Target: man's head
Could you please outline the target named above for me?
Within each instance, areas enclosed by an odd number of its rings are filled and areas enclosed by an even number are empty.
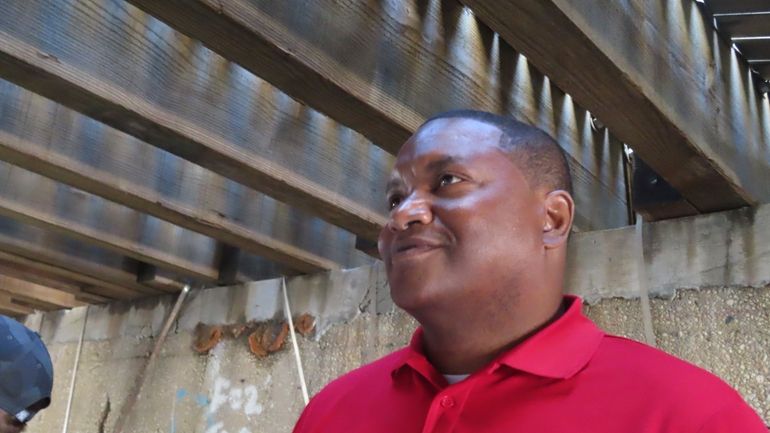
[[[538,303],[550,305],[560,300],[565,246],[573,219],[574,205],[570,195],[571,184],[564,154],[552,138],[540,130],[512,119],[476,111],[456,111],[441,114],[429,120],[407,141],[399,152],[388,188],[388,203],[391,210],[389,222],[380,234],[379,250],[386,266],[394,302],[420,319],[426,311],[452,311],[461,308],[480,314],[501,314],[517,305],[525,304],[529,308],[538,308]]]
[[[21,431],[26,423],[38,412],[49,405],[53,383],[53,369],[49,353],[39,336],[18,322],[8,317],[0,315],[0,433],[13,433]]]

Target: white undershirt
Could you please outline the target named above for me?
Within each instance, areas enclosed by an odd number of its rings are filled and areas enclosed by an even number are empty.
[[[453,375],[447,374],[442,375],[445,377],[449,385],[452,385],[461,381],[465,379],[470,375],[468,374],[457,374]]]

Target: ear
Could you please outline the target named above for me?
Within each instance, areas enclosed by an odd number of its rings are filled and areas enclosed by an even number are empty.
[[[557,190],[551,192],[546,195],[544,202],[545,217],[543,223],[543,242],[546,249],[550,249],[557,248],[565,244],[569,236],[574,217],[574,202],[571,196],[568,192],[561,190]]]

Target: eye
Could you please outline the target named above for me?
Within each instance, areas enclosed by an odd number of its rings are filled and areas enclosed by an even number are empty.
[[[395,209],[401,202],[402,201],[402,197],[398,195],[394,195],[389,197],[387,201],[388,203],[388,209],[391,210]]]
[[[445,174],[440,177],[439,182],[439,187],[443,187],[449,185],[461,182],[463,181],[463,179],[457,176],[449,174]]]

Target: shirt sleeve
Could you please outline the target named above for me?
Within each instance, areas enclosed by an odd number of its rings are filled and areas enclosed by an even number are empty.
[[[727,406],[716,412],[703,423],[697,433],[733,433],[737,432],[746,433],[768,433],[768,428],[765,423],[752,408],[742,401],[738,401]]]

